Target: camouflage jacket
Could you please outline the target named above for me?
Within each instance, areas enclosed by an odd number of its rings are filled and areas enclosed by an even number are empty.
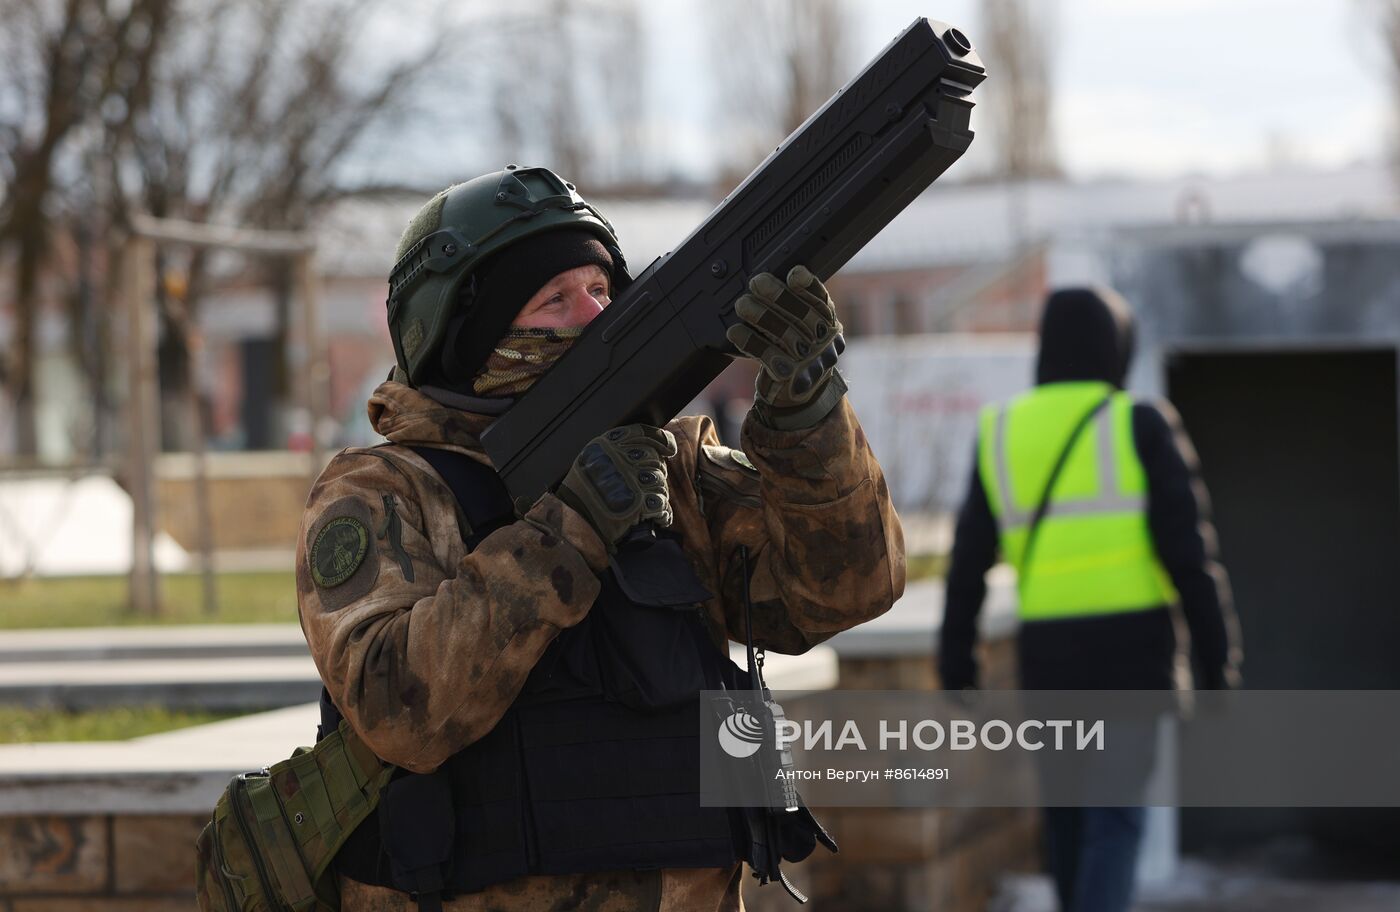
[[[550,493],[467,554],[451,490],[409,445],[449,448],[488,463],[476,439],[493,418],[451,408],[406,385],[386,381],[369,400],[370,421],[390,444],[346,450],[333,458],[310,492],[298,544],[297,583],[300,620],[318,670],[337,706],[366,743],[387,762],[425,773],[490,731],[515,698],[537,660],[557,633],[584,618],[602,588],[597,575],[607,567],[606,546],[583,518]],[[669,423],[680,449],[668,466],[676,530],[704,586],[718,595],[705,606],[715,643],[743,639],[742,580],[736,550],[749,547],[755,641],[764,648],[793,655],[887,610],[904,587],[903,537],[882,473],[849,404],[844,401],[814,429],[775,432],[749,417],[742,432],[745,453],[721,446],[709,418],[683,417]],[[738,868],[527,877],[452,900],[447,909],[709,909],[740,908]],[[405,893],[343,881],[345,911],[415,909]]]

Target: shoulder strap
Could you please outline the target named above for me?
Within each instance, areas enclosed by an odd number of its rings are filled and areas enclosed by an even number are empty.
[[[502,481],[490,467],[464,454],[455,451],[423,446],[411,446],[411,450],[427,461],[452,492],[469,527],[461,531],[469,550],[473,550],[485,536],[514,518],[514,506]]]
[[[1048,511],[1054,489],[1071,452],[1084,431],[1094,418],[1111,400],[1114,394],[1110,391],[1082,416],[1072,430],[1051,471],[1044,489],[1029,524],[1026,542],[1022,555],[1021,568],[1022,576],[1028,571],[1033,547],[1043,520]]]

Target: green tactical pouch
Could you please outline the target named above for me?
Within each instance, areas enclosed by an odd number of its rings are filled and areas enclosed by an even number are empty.
[[[236,776],[217,802],[213,817],[197,839],[197,898],[201,912],[337,912],[340,902],[331,861],[354,829],[373,812],[394,768],[378,759],[342,720],[338,729],[309,748],[298,748],[292,757],[261,771]]]

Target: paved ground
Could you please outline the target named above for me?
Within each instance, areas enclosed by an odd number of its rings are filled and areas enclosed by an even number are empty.
[[[1276,875],[1258,875],[1220,870],[1199,862],[1182,883],[1157,897],[1146,897],[1134,907],[1135,912],[1394,912],[1400,908],[1400,883],[1285,880]]]
[[[1328,874],[1338,872],[1337,862],[1328,863],[1302,842],[1280,841],[1240,857],[1225,859],[1188,858],[1179,862],[1175,875],[1167,882],[1142,887],[1132,912],[1395,912],[1400,909],[1400,880],[1360,879],[1338,879]],[[1006,879],[988,912],[1058,912],[1049,878],[1019,876]]]

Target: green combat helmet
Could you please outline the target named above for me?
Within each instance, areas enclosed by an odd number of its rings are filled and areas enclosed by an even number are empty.
[[[473,273],[487,257],[527,237],[562,228],[586,229],[597,236],[614,260],[614,287],[617,292],[631,283],[612,225],[577,193],[576,187],[546,168],[508,167],[455,185],[437,194],[412,218],[399,243],[389,281],[387,320],[397,360],[396,378],[417,386],[427,376],[458,306],[472,307]]]

